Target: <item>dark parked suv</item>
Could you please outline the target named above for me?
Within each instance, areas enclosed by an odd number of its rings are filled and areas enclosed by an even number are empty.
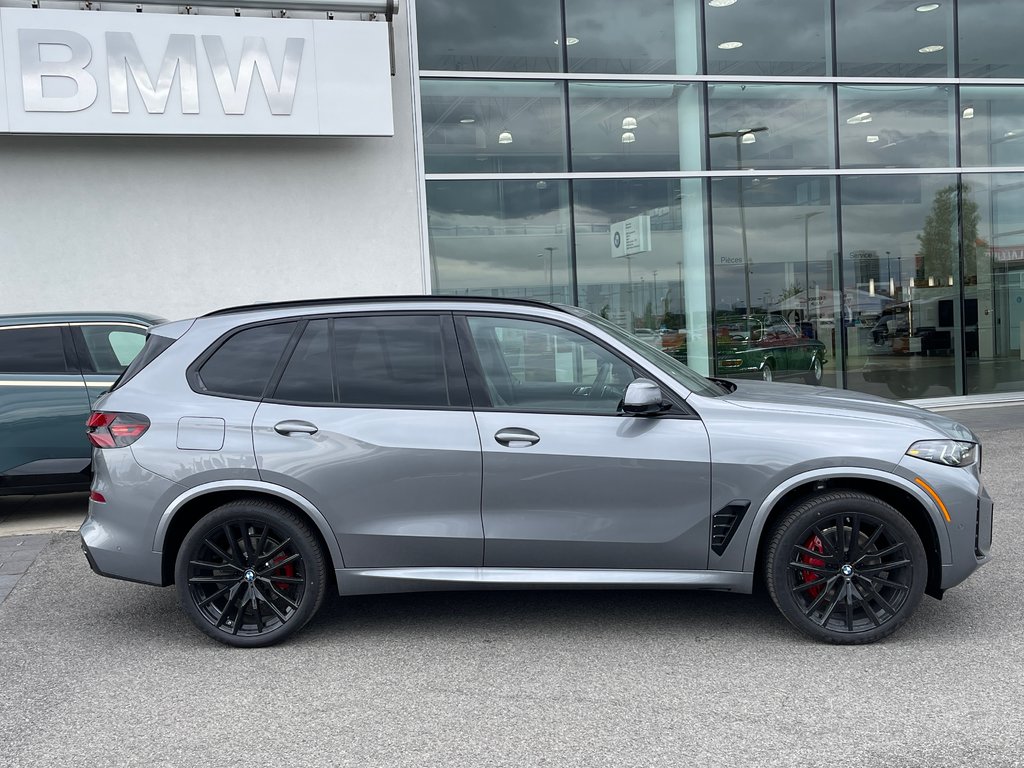
[[[91,446],[82,431],[94,399],[109,387],[142,347],[147,329],[161,319],[147,315],[104,313],[0,316],[0,495],[84,490],[88,487]]]
[[[263,305],[231,309],[154,328],[137,362],[97,404],[88,424],[96,468],[82,539],[90,564],[100,574],[158,585],[175,584],[183,609],[203,632],[230,645],[259,646],[281,641],[313,617],[329,584],[345,595],[443,589],[561,587],[690,588],[749,593],[760,577],[783,615],[810,637],[837,643],[865,643],[884,637],[906,622],[924,593],[939,597],[989,559],[993,506],[981,483],[979,442],[967,428],[942,416],[870,396],[805,385],[706,379],[637,337],[584,310],[520,301],[434,297],[397,297]]]

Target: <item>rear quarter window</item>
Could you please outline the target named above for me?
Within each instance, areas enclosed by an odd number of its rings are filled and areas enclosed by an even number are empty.
[[[199,363],[193,383],[202,392],[251,399],[261,398],[268,383],[296,326],[294,321],[250,327],[239,331],[219,343],[208,357]]]

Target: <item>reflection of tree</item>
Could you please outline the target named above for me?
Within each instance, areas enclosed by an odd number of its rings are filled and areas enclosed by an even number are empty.
[[[957,185],[950,185],[937,192],[930,212],[926,218],[923,230],[917,237],[920,244],[920,278],[936,277],[944,283],[946,278],[954,274],[953,264],[957,254]],[[962,242],[968,245],[965,249],[964,276],[976,275],[976,250],[973,246],[977,239],[979,217],[978,204],[967,197],[969,186],[962,185]]]
[[[780,294],[779,304],[787,299],[798,295],[804,292],[803,286],[798,281],[793,283]]]

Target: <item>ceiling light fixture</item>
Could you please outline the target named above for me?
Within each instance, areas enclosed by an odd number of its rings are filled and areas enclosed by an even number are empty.
[[[915,11],[922,13],[933,11],[939,8],[941,4],[939,3],[926,3],[916,7]]]
[[[870,112],[862,112],[848,118],[846,122],[851,125],[872,122],[872,117]]]
[[[466,116],[459,119],[460,124],[471,124],[475,122],[475,118],[470,116]]]
[[[868,135],[866,138],[867,143],[877,143],[880,139],[881,138],[877,135]]]
[[[567,46],[572,46],[578,44],[580,41],[580,39],[576,37],[568,36],[564,39]],[[556,39],[554,42],[555,45],[560,45],[560,41]]]
[[[509,144],[513,143],[513,137],[510,131],[504,130],[499,133],[498,140],[498,144]]]
[[[709,0],[708,5],[711,7],[727,7],[735,4],[738,0]]]
[[[963,119],[972,119],[974,116],[974,110],[973,106],[969,106],[964,108],[962,114]]]
[[[634,143],[636,140],[635,134],[631,131],[627,131],[622,134],[621,141],[625,144]]]
[[[925,46],[919,49],[919,53],[925,54],[930,53],[938,52],[944,50],[944,46],[942,45],[935,44]]]
[[[637,119],[631,116],[628,116],[622,119],[621,128],[625,131],[636,129],[638,126]]]
[[[732,50],[737,49],[743,46],[743,43],[739,41],[726,41],[718,44],[717,48],[724,50]]]

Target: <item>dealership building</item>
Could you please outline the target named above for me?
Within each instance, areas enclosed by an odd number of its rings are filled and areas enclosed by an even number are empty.
[[[1024,398],[1024,46],[1024,4],[1018,0],[560,0],[250,1],[201,0],[194,5],[0,0],[0,313],[109,309],[146,311],[177,319],[234,304],[310,297],[418,293],[512,297],[578,304],[660,344],[704,374],[729,375],[722,344],[773,344],[779,356],[803,338],[825,344],[824,384],[901,399],[994,400]]]

